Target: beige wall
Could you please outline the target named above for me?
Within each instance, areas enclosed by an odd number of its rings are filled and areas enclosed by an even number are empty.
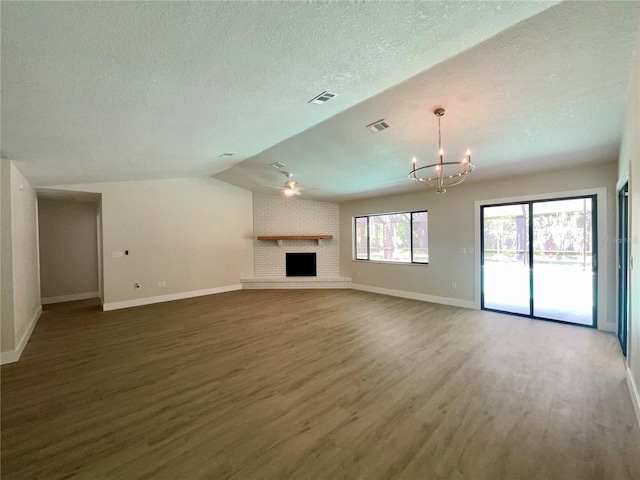
[[[478,301],[478,261],[475,207],[475,201],[581,190],[602,187],[607,187],[607,215],[599,220],[607,223],[607,231],[599,231],[599,250],[601,261],[604,253],[609,259],[614,259],[615,243],[607,240],[615,237],[615,196],[616,166],[612,161],[606,164],[586,166],[582,168],[516,177],[488,182],[469,182],[450,189],[444,194],[438,195],[432,190],[416,188],[414,193],[344,203],[340,205],[341,231],[341,275],[351,276],[355,285],[400,291],[436,297],[448,303],[466,306],[476,305]],[[392,265],[381,263],[354,261],[352,253],[353,246],[352,219],[357,215],[425,209],[429,211],[429,265]],[[615,262],[609,261],[605,272],[601,270],[599,328],[612,331],[615,327]],[[460,247],[476,249],[474,254],[459,254]],[[452,282],[457,283],[457,289],[451,289]]]
[[[1,308],[2,358],[3,363],[17,360],[41,312],[38,260],[37,233],[37,204],[35,191],[12,162],[2,159],[2,193],[2,264],[2,304]]]
[[[629,200],[630,212],[630,255],[635,264],[630,273],[629,300],[629,318],[627,358],[630,376],[632,383],[631,388],[637,415],[640,423],[640,398],[634,388],[640,388],[640,137],[640,40],[636,49],[636,55],[627,110],[627,120],[620,153],[619,164],[619,180],[624,181],[628,173],[630,196]]]
[[[102,210],[104,297],[105,308],[111,308],[114,304],[217,288],[239,286],[240,278],[253,276],[252,193],[211,178],[186,178],[182,179],[62,186],[50,187],[58,189],[102,193]],[[113,258],[113,252],[129,251],[129,255]],[[166,287],[158,287],[158,282],[166,282]],[[136,283],[142,286],[138,289],[134,288]]]
[[[56,301],[64,301],[64,297],[70,297],[84,294],[98,296],[98,274],[97,215],[98,203],[86,201],[39,199],[38,208],[41,293],[44,301],[55,300],[55,296],[63,298]]]

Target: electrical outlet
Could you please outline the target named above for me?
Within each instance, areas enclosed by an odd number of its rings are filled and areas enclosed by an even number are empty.
[[[468,249],[468,253],[471,254],[475,253],[474,252],[474,247],[469,247]]]
[[[158,288],[162,287],[162,282],[160,281],[157,282],[157,287],[160,287]]]
[[[460,247],[459,250],[459,254],[466,254],[467,252],[467,248],[465,247]]]
[[[458,289],[457,288],[457,284],[456,282],[452,282],[451,284],[451,288],[454,290]]]

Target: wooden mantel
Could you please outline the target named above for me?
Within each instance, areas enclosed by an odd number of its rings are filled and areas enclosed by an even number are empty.
[[[260,240],[310,240],[333,239],[332,235],[271,235],[269,236],[258,236],[257,239]]]
[[[257,236],[257,240],[263,240],[267,241],[271,240],[276,241],[280,248],[283,240],[317,240],[319,247],[321,244],[321,240],[329,240],[334,237],[331,235],[270,235],[268,236]]]

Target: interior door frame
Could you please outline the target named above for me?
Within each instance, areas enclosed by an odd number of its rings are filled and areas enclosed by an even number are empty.
[[[481,206],[485,206],[509,203],[519,203],[531,201],[538,201],[554,199],[559,200],[596,195],[596,207],[594,211],[597,219],[595,223],[597,231],[601,239],[608,235],[607,200],[607,187],[602,187],[569,191],[553,192],[539,194],[478,200],[474,202],[474,225],[475,237],[474,242],[476,254],[475,259],[475,308],[481,310],[481,226],[480,218]],[[594,325],[597,329],[607,331],[615,331],[615,318],[608,318],[610,300],[607,295],[608,287],[609,267],[608,248],[599,248],[597,261],[599,274],[597,278],[597,294],[594,298],[597,309]]]
[[[628,296],[629,274],[629,246],[628,242],[629,230],[629,184],[627,180],[617,192],[617,220],[617,284],[617,337],[619,341],[623,355],[626,357],[627,353],[628,331]]]

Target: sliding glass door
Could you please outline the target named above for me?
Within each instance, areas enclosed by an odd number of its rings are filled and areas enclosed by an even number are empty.
[[[525,204],[513,204],[487,207],[483,207],[483,269],[483,308],[527,315],[530,313],[530,269],[529,246],[529,207]]]
[[[597,257],[596,246],[595,196],[565,199],[555,199],[481,207],[482,239],[481,303],[483,309],[487,309],[545,319],[590,326],[595,326]]]

